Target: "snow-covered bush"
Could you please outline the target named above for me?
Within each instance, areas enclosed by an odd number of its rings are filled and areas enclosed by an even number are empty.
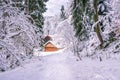
[[[34,31],[38,31],[37,30],[36,26],[33,25],[29,19],[30,19],[30,16],[23,14],[25,13],[21,11],[16,7],[12,7],[12,6],[8,4],[9,5],[5,5],[1,7],[0,8],[0,71],[4,71],[9,69],[12,68],[16,68],[14,67],[19,66],[24,59],[29,56],[32,55],[33,51],[34,46],[35,47],[38,47],[40,43],[40,35],[42,34],[38,34]]]

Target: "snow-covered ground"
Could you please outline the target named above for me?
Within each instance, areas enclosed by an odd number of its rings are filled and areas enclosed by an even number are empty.
[[[40,51],[40,49],[38,48],[34,49],[33,52],[34,56],[44,56],[56,54],[61,53],[67,48],[60,49],[57,51],[50,52]]]
[[[76,57],[73,57],[68,51],[64,51],[57,54],[53,54],[42,57],[39,58],[41,59],[35,59],[37,58],[32,59],[29,63],[21,67],[19,67],[13,70],[4,72],[5,73],[0,73],[0,80],[119,80],[120,78],[120,61],[118,60],[113,59],[105,60],[101,62],[98,60],[94,60],[87,58],[83,58],[82,61],[76,61]]]

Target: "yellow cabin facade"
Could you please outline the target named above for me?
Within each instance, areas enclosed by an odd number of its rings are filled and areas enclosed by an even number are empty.
[[[47,42],[44,46],[44,51],[47,52],[52,52],[60,50],[51,42]]]

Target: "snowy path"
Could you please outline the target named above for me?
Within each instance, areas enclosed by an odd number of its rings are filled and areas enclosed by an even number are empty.
[[[67,59],[65,55],[63,54],[58,54],[54,55],[49,56],[49,57],[50,58],[46,59],[48,57],[45,58],[44,59],[45,64],[43,65],[45,65],[44,68],[43,72],[41,73],[43,73],[42,76],[43,77],[42,80],[73,80],[73,73],[71,67],[70,68],[71,64],[70,66],[69,63],[68,64]]]
[[[97,60],[92,60],[88,58],[85,58],[81,61],[76,61],[76,58],[67,54],[65,53],[67,52],[62,52],[64,53],[55,54],[42,57],[41,61],[39,60],[34,59],[29,63],[24,66],[25,67],[20,67],[13,70],[2,73],[0,73],[0,80],[120,80],[120,60],[111,59],[107,60],[102,61],[104,62],[100,62]]]
[[[3,73],[0,73],[0,80],[74,80],[73,77],[72,70],[66,59],[67,59],[65,55],[66,54],[53,54],[55,55],[50,55],[42,58],[42,61],[32,61],[32,63],[28,64],[23,67],[18,68],[14,70]]]

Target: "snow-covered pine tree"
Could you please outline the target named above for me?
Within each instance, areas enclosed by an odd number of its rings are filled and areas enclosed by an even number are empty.
[[[76,34],[75,35],[81,40],[85,40],[87,37],[87,29],[90,28],[91,20],[92,16],[91,18],[92,14],[91,16],[92,12],[91,11],[89,2],[91,1],[88,0],[73,0],[72,8],[73,6],[72,11],[72,17],[73,19],[72,20]]]
[[[34,27],[36,33],[39,37],[40,45],[41,47],[43,45],[43,41],[41,33],[42,35],[43,33],[43,29],[44,19],[43,14],[47,9],[45,3],[49,0],[26,0],[25,4],[26,6],[26,10],[25,8],[26,13],[32,17],[32,19],[30,19],[33,24],[37,26],[38,27]]]
[[[73,47],[74,45],[74,54],[76,54],[79,58],[80,59],[81,59],[80,55],[82,54],[78,53],[84,48],[82,47],[87,45],[85,44],[83,44],[85,41],[89,39],[89,34],[87,34],[91,31],[92,27],[91,29],[92,18],[93,14],[92,16],[92,11],[90,3],[90,0],[73,0],[72,7],[72,21],[75,32],[75,37],[76,35],[77,39],[74,44]],[[82,45],[81,43],[82,42]]]
[[[61,7],[61,14],[60,15],[63,20],[67,19],[66,18],[64,6],[63,4]]]
[[[46,2],[49,0],[29,0],[29,5],[28,3],[29,7],[28,5],[29,9],[29,13],[32,17],[35,23],[34,24],[38,26],[41,30],[42,32],[42,27],[44,23],[43,13],[47,10],[45,6],[46,6],[45,3]]]

